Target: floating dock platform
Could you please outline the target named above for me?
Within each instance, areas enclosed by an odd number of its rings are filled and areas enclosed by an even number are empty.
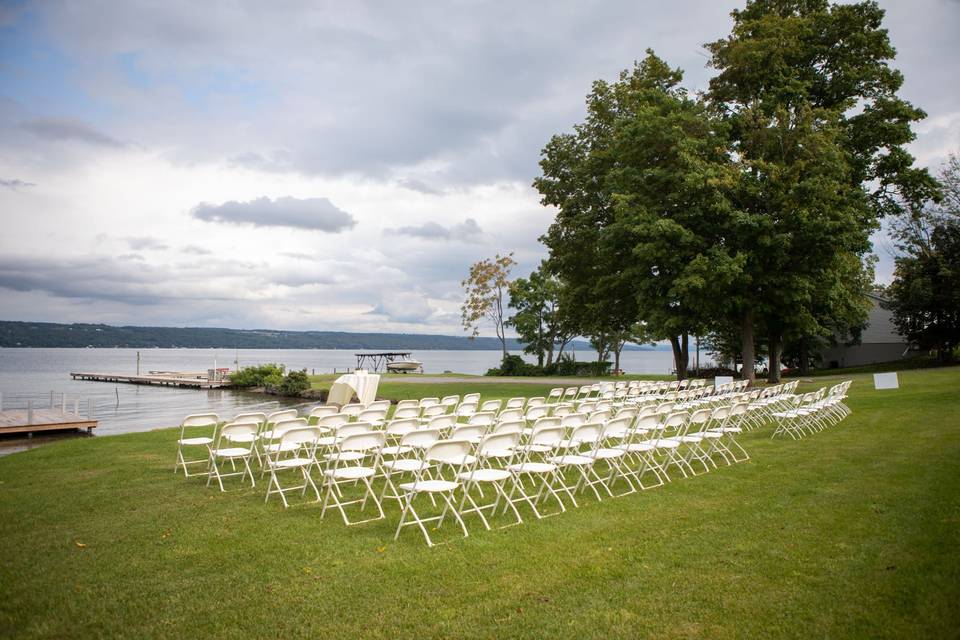
[[[163,372],[153,372],[149,375],[134,375],[75,372],[69,374],[75,380],[85,380],[103,382],[135,384],[145,385],[187,387],[201,389],[211,389],[229,387],[229,383],[222,378],[211,380],[207,373]]]
[[[85,430],[89,433],[97,427],[98,421],[77,414],[50,409],[35,409],[31,410],[8,410],[0,411],[0,435],[10,434],[74,430]]]

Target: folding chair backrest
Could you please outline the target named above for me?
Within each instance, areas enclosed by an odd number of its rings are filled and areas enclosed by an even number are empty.
[[[475,439],[484,435],[485,435],[488,429],[488,425],[457,425],[454,429],[450,437],[453,440],[466,440]]]
[[[318,419],[327,415],[334,415],[339,413],[339,409],[333,405],[324,405],[322,406],[315,407],[308,413],[308,418],[314,418]]]
[[[238,414],[230,421],[234,423],[252,423],[261,424],[266,422],[266,414],[262,412],[247,412]]]
[[[587,414],[592,413],[596,408],[596,403],[591,401],[586,401],[579,404],[577,408],[577,412]]]
[[[479,410],[482,412],[495,412],[499,411],[502,405],[502,400],[487,400],[482,403]]]
[[[372,425],[365,423],[355,422],[357,423],[349,423],[342,426],[336,432],[338,437],[345,438],[358,434],[366,433],[372,431]]]
[[[373,423],[378,422],[382,422],[386,417],[387,411],[382,409],[367,409],[357,414],[357,420],[363,422],[369,422]]]
[[[249,439],[251,442],[258,430],[258,424],[253,422],[245,423],[228,423],[222,427],[217,438],[217,443],[216,448],[221,448],[221,441],[233,442],[242,439]]]
[[[319,430],[311,427],[301,427],[299,428],[293,428],[284,432],[280,437],[280,445],[314,445],[320,436]],[[278,450],[283,450],[282,446]]]
[[[414,418],[406,418],[404,419],[395,419],[387,423],[385,430],[388,434],[396,436],[402,436],[412,431],[418,430],[420,427],[420,423],[418,419]]]
[[[551,404],[558,402],[562,398],[564,390],[561,388],[552,388],[548,394],[546,402]]]
[[[524,407],[526,402],[526,398],[522,397],[514,397],[509,399],[508,399],[504,407],[506,409],[520,409]]]
[[[281,438],[283,434],[290,430],[304,428],[308,427],[306,418],[296,418],[292,419],[283,420],[272,425],[272,438]]]
[[[635,418],[638,413],[638,409],[635,407],[622,407],[616,412],[615,417],[617,418],[624,417]]]
[[[522,409],[518,408],[512,409],[503,409],[497,417],[497,422],[510,421],[515,421],[523,419],[524,415]]]
[[[559,417],[563,417],[574,413],[574,410],[572,406],[563,404],[560,404],[555,407],[553,411],[553,416]]]
[[[427,450],[424,456],[425,460],[433,462],[438,462],[451,465],[462,465],[467,456],[469,456],[472,448],[471,442],[467,440],[455,439],[437,441],[431,445]]]
[[[730,406],[722,405],[724,406],[719,406],[713,409],[713,411],[711,415],[711,419],[718,422],[726,420],[729,414]]]
[[[578,387],[570,387],[565,390],[563,395],[563,399],[568,401],[573,400],[577,397],[578,391]]]
[[[419,399],[419,406],[423,408],[430,407],[436,405],[440,405],[440,399],[437,397],[427,397]]]
[[[478,405],[474,402],[461,402],[457,408],[455,412],[457,416],[469,416],[477,412]]]
[[[541,396],[536,397],[532,397],[527,400],[525,407],[529,409],[537,407],[544,407],[547,403],[547,399]]]
[[[317,422],[316,426],[325,427],[331,429],[336,429],[343,425],[348,423],[350,416],[338,413],[333,415],[322,416]]]
[[[608,410],[596,410],[589,415],[587,421],[590,422],[605,422],[611,418],[610,411]]]
[[[513,421],[502,421],[495,426],[494,433],[510,433],[514,432],[518,433],[522,433],[524,426],[524,422],[521,420],[517,420]]]
[[[496,421],[496,415],[492,412],[479,412],[472,415],[468,418],[467,424],[472,425],[493,425]]]
[[[632,416],[619,416],[610,420],[606,424],[605,437],[622,438],[626,436],[630,431],[633,420]]]
[[[432,417],[427,424],[427,428],[434,429],[448,429],[452,427],[456,424],[456,415],[448,414]]]
[[[420,406],[410,406],[400,407],[398,406],[393,415],[394,419],[409,418],[417,418],[420,414]]]
[[[364,405],[359,403],[352,403],[344,405],[340,410],[340,413],[350,416],[356,416],[365,409]]]
[[[480,397],[480,393],[470,393],[464,395],[462,399],[462,403],[474,403],[479,404]]]
[[[427,428],[409,432],[402,437],[400,443],[403,446],[408,446],[423,450],[427,448],[434,443],[440,440],[441,432],[439,429]]]
[[[690,425],[703,425],[707,423],[711,420],[712,411],[707,408],[695,410],[690,416],[689,421]]]
[[[660,415],[664,415],[669,414],[674,411],[675,402],[665,402],[660,404],[656,408],[656,413]]]
[[[664,429],[675,429],[679,430],[686,423],[688,416],[687,412],[683,411],[678,411],[668,414],[663,421],[663,425]]]
[[[524,417],[528,420],[536,420],[542,417],[547,416],[549,411],[548,406],[545,405],[541,406],[528,407]]]
[[[180,424],[181,438],[188,428],[196,432],[203,430],[205,435],[213,438],[213,432],[216,428],[219,422],[219,417],[215,414],[195,414],[186,416]]]
[[[549,416],[551,417],[544,416],[536,420],[533,426],[533,430],[535,431],[540,428],[555,427],[561,427],[561,417]]]
[[[289,409],[275,412],[268,415],[267,420],[267,424],[275,424],[283,420],[297,418],[299,412],[295,409]]]
[[[575,428],[571,433],[570,440],[575,443],[582,444],[593,444],[599,441],[604,431],[604,424],[597,422],[589,422]]]
[[[447,412],[447,408],[442,405],[438,403],[436,404],[428,405],[422,410],[421,417],[425,418],[429,418],[434,417],[439,415],[443,415]]]
[[[381,410],[388,413],[391,404],[389,400],[378,400],[370,403],[367,407],[368,410]]]
[[[491,454],[502,454],[505,452],[512,452],[519,442],[520,436],[520,432],[498,432],[485,436],[477,446],[476,451],[476,456],[491,456]]]
[[[398,401],[396,408],[398,410],[405,408],[413,407],[419,409],[420,405],[419,401],[415,399],[406,399]]]
[[[575,428],[587,422],[587,416],[581,413],[573,413],[562,417],[561,421],[561,425],[566,428]]]
[[[459,404],[460,400],[460,395],[449,395],[443,397],[440,402],[440,404],[449,410],[453,409]]]
[[[551,447],[555,447],[564,439],[565,431],[564,427],[547,425],[539,428],[535,428],[529,439],[529,444],[534,445],[543,445]]]
[[[367,431],[365,432],[357,433],[344,436],[337,447],[341,452],[354,451],[363,452],[382,448],[385,441],[386,434],[381,431]]]
[[[660,425],[660,421],[658,416],[654,414],[646,414],[637,417],[634,422],[634,429],[652,431],[657,430]]]

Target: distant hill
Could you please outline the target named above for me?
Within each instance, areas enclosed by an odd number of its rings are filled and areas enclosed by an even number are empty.
[[[100,324],[67,324],[32,322],[0,321],[0,347],[43,347],[154,348],[325,349],[381,350],[498,350],[501,343],[495,338],[481,338],[471,339],[460,336],[377,333],[358,333],[323,331],[242,330],[222,328],[114,326]],[[573,345],[577,351],[592,351],[588,343],[578,341]],[[508,340],[508,349],[521,350],[523,344],[516,340]]]

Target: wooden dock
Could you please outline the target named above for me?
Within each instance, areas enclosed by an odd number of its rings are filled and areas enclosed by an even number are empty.
[[[118,383],[163,386],[187,387],[202,389],[215,389],[229,386],[228,381],[222,379],[210,380],[206,373],[160,372],[153,372],[149,375],[134,375],[116,374],[73,372],[69,375],[75,380],[83,380]]]
[[[8,410],[0,411],[0,434],[8,434],[42,432],[70,430],[85,430],[89,433],[97,427],[98,421],[77,414],[51,409],[33,409],[32,411],[24,410]]]

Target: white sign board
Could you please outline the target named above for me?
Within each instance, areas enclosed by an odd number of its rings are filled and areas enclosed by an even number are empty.
[[[715,376],[715,386],[719,386],[731,383],[733,382],[733,376]]]
[[[897,373],[893,372],[889,373],[882,373],[874,374],[874,381],[875,389],[879,390],[884,389],[899,389]]]

